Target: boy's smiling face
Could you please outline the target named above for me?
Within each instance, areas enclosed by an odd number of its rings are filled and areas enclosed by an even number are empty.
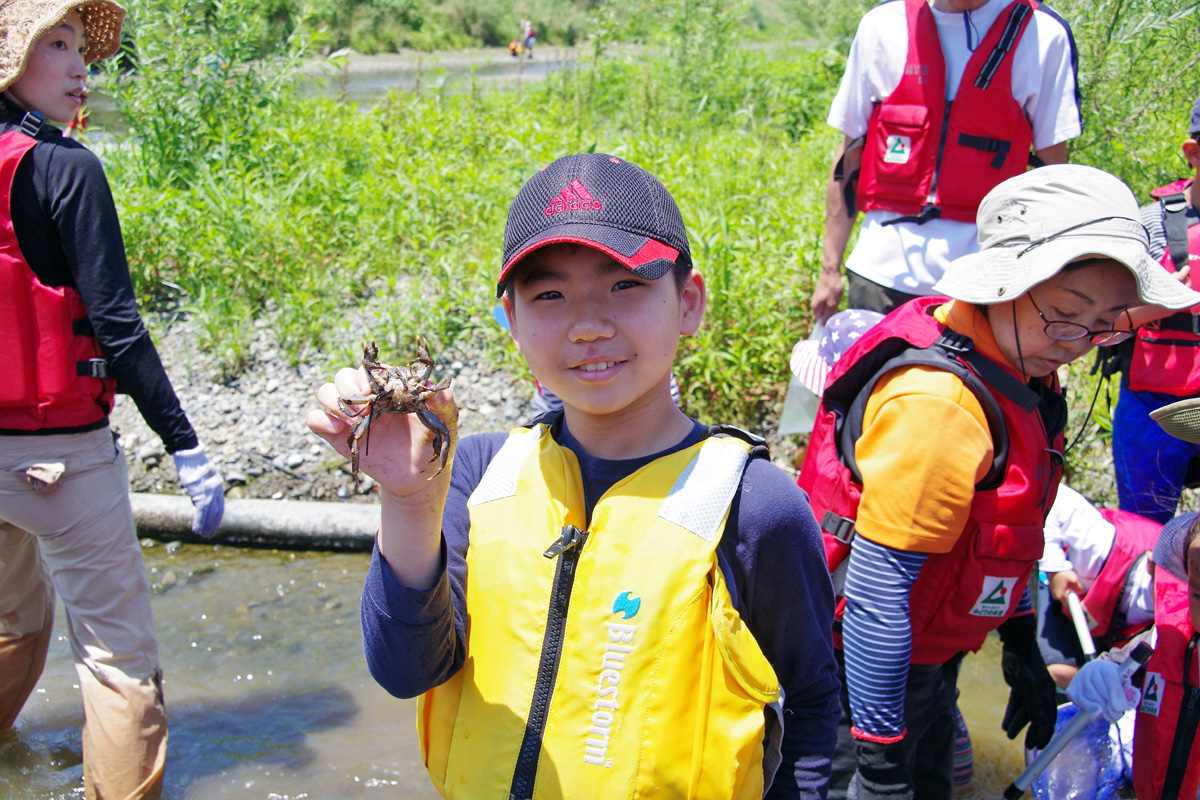
[[[569,422],[574,415],[600,420],[628,420],[632,415],[642,424],[656,425],[659,413],[678,414],[670,397],[669,380],[680,337],[697,331],[705,308],[705,287],[699,272],[691,271],[680,291],[671,272],[657,280],[641,279],[607,254],[583,245],[553,244],[536,250],[515,267],[511,291],[503,298],[512,336],[537,380],[563,400]]]
[[[40,37],[31,49],[25,71],[7,90],[26,111],[38,111],[51,121],[64,124],[72,120],[86,98],[86,84],[87,72],[83,55],[86,49],[84,24],[77,10],[71,10],[62,22]]]

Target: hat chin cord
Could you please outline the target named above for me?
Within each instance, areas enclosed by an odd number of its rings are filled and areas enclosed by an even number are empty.
[[[1088,410],[1078,432],[1068,445],[1063,450],[1063,459],[1075,447],[1086,430],[1091,419],[1104,379],[1097,382],[1097,386]],[[1020,342],[1014,300],[1012,304],[1012,312],[1014,332],[1021,372],[1023,377],[1027,375],[1024,365],[1022,348]]]
[[[1028,376],[1023,360],[1023,353],[1019,337],[1019,330],[1017,322],[1017,317],[1015,308],[1016,300],[1014,300],[1011,306],[1014,335],[1022,378]]]

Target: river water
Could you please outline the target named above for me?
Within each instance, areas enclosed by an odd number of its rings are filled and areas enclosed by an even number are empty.
[[[358,610],[368,555],[248,550],[206,545],[155,545],[143,548],[151,586],[171,726],[164,795],[171,800],[341,798],[437,798],[423,770],[415,734],[415,702],[393,699],[371,680],[362,654]],[[60,608],[45,673],[18,720],[15,735],[0,736],[0,797],[21,800],[80,797],[82,708]],[[1008,692],[1000,677],[997,643],[989,640],[987,648],[964,663],[961,707],[974,736],[977,783],[961,797],[995,798],[1023,768],[1019,747],[1006,740],[998,727]]]
[[[555,71],[576,69],[578,63],[575,48],[547,48],[537,49],[538,55],[532,59],[510,57],[505,49],[495,48],[448,53],[419,55],[411,53],[370,55],[352,54],[339,68],[325,62],[310,62],[302,68],[299,89],[304,95],[334,97],[359,108],[365,108],[384,99],[392,92],[409,92],[423,90],[437,90],[455,93],[476,88],[490,90],[518,90],[525,84],[542,80]],[[103,140],[108,133],[124,133],[127,129],[112,100],[101,87],[90,93],[88,98],[89,134],[93,141]]]

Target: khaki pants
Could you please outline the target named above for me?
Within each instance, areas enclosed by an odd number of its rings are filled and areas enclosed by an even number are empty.
[[[83,737],[85,792],[89,800],[159,798],[168,736],[148,585],[133,522],[124,455],[108,428],[86,433],[48,436],[0,436],[0,730],[11,726],[42,672],[53,619],[55,594],[62,598],[84,703]],[[63,464],[62,477],[49,490],[37,491],[26,478],[32,464]]]

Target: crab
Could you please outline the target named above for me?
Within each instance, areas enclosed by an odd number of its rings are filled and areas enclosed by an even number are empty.
[[[359,475],[359,441],[365,437],[369,448],[369,430],[375,419],[383,414],[402,414],[415,413],[422,424],[433,432],[433,454],[427,463],[439,462],[438,470],[428,479],[433,479],[444,470],[455,440],[457,418],[446,420],[434,413],[426,404],[429,398],[450,386],[451,380],[447,378],[432,386],[427,382],[436,362],[430,357],[427,341],[422,337],[418,342],[416,357],[406,366],[393,366],[378,361],[378,348],[374,341],[363,346],[364,357],[362,361],[371,389],[371,395],[339,397],[339,407],[346,414],[360,414],[360,406],[369,406],[369,413],[354,419],[347,441],[351,455],[351,470],[357,490],[362,491]]]

